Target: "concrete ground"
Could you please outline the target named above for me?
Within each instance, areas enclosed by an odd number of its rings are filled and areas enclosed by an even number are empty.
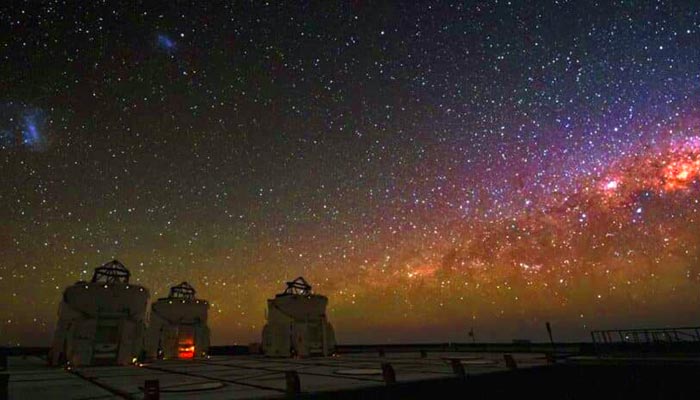
[[[161,392],[160,399],[244,399],[285,397],[287,384],[285,371],[296,371],[299,377],[301,392],[305,394],[319,394],[385,386],[381,364],[388,362],[394,368],[397,384],[456,377],[450,359],[457,359],[468,376],[507,371],[503,353],[463,353],[429,352],[424,359],[419,353],[387,353],[385,357],[370,353],[347,354],[326,358],[293,359],[275,359],[258,356],[216,356],[203,360],[166,360],[140,366],[110,367],[82,367],[68,371],[61,368],[49,368],[45,361],[37,357],[10,357],[8,361],[9,385],[9,398],[26,400],[71,399],[143,399],[144,381],[158,379]],[[512,354],[520,369],[546,365],[544,354],[519,354]]]

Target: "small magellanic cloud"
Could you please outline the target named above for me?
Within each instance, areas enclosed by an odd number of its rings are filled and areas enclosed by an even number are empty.
[[[169,53],[173,52],[176,48],[177,46],[175,41],[171,39],[168,35],[161,33],[160,32],[157,36],[157,45],[160,49],[165,51]]]
[[[47,113],[40,108],[11,102],[0,105],[0,149],[6,150],[13,149],[25,149],[33,151],[43,151],[47,149],[49,144],[47,128],[48,126],[48,118]]]

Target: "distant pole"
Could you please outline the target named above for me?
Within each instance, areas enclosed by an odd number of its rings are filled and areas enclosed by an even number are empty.
[[[160,391],[159,380],[155,379],[156,380],[145,380],[144,389],[144,400],[160,400]]]
[[[9,398],[9,374],[0,374],[0,400],[8,400]]]
[[[394,369],[391,363],[385,362],[381,364],[383,379],[386,385],[391,385],[396,383],[396,374]]]
[[[557,352],[556,351],[555,348],[555,344],[554,344],[552,332],[551,325],[549,321],[546,322],[546,327],[550,341],[552,348],[553,353]]]
[[[474,345],[475,343],[475,339],[474,328],[472,327],[469,332],[468,334],[471,338]]]
[[[286,391],[287,395],[292,396],[299,395],[301,392],[300,378],[296,370],[291,370],[289,371],[285,371]]]
[[[464,367],[460,359],[454,358],[450,360],[453,372],[457,377],[461,379],[465,379],[466,375]]]
[[[517,365],[517,363],[514,358],[511,354],[504,354],[504,358],[505,362],[506,365],[509,370],[514,370],[518,368]]]

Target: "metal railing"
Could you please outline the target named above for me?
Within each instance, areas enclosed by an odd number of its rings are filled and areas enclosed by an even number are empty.
[[[602,330],[591,331],[591,336],[594,347],[598,353],[603,348],[615,348],[624,347],[627,345],[634,347],[662,347],[668,345],[693,343],[700,344],[700,327],[677,327],[675,328],[630,329]]]

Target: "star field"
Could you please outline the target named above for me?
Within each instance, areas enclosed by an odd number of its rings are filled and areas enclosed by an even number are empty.
[[[545,339],[544,322],[551,321],[557,340],[586,340],[591,329],[696,325],[700,297],[700,104],[700,10],[693,2],[543,1],[421,2],[391,5],[363,1],[291,4],[251,2],[144,5],[118,1],[73,3],[52,1],[4,4],[0,12],[0,171],[0,337],[3,345],[46,345],[52,333],[62,288],[90,276],[95,267],[116,257],[130,269],[133,280],[150,288],[152,299],[165,295],[170,285],[188,280],[209,303],[213,344],[259,342],[266,299],[283,290],[285,281],[303,274],[318,292],[329,296],[329,315],[340,343],[375,342],[466,341],[472,327],[478,340]]]

